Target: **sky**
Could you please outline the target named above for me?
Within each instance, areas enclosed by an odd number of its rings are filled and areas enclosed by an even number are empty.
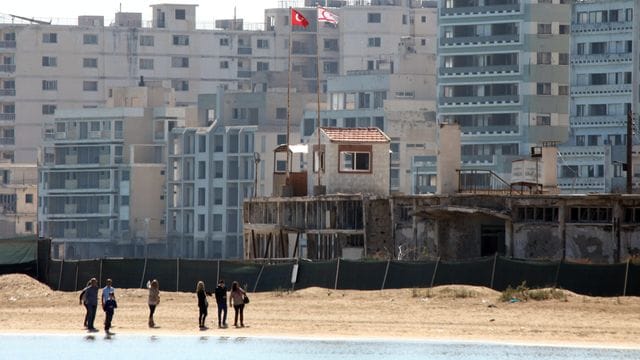
[[[10,14],[47,21],[52,20],[54,24],[74,24],[78,15],[104,15],[106,25],[115,18],[115,14],[121,8],[123,12],[137,12],[142,13],[143,22],[152,18],[150,5],[167,3],[176,4],[197,4],[196,13],[198,23],[212,23],[216,20],[233,18],[234,7],[236,7],[237,18],[243,18],[245,23],[263,23],[263,12],[265,8],[277,8],[284,3],[286,7],[291,3],[299,6],[305,2],[301,0],[189,0],[157,0],[153,1],[145,0],[13,0],[3,0],[0,9],[0,17],[5,17]]]

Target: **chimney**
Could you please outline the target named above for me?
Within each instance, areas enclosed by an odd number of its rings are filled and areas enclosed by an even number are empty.
[[[459,170],[461,165],[461,141],[460,128],[458,124],[441,123],[439,126],[438,138],[437,167],[437,179],[436,194],[443,195],[453,194],[458,192],[459,176],[457,170]]]

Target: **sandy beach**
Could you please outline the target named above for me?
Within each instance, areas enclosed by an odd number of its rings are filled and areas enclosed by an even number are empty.
[[[367,338],[483,341],[536,344],[621,347],[640,348],[640,297],[597,298],[578,295],[563,290],[563,298],[535,301],[504,302],[500,300],[500,293],[486,288],[467,286],[443,286],[430,289],[409,289],[374,291],[332,290],[312,288],[289,292],[250,293],[251,301],[245,308],[245,328],[217,328],[215,300],[211,298],[207,323],[209,329],[202,331],[198,328],[198,311],[195,293],[164,292],[160,283],[161,302],[156,311],[156,328],[148,328],[147,289],[119,289],[117,279],[113,279],[118,303],[112,330],[117,333],[198,335],[307,337],[312,338]],[[0,279],[0,333],[86,333],[83,327],[84,307],[78,304],[79,292],[57,292],[25,275],[2,275]],[[99,308],[95,326],[102,328],[104,313]],[[233,325],[233,310],[230,309],[228,322]],[[213,290],[214,284],[207,284],[207,291]]]

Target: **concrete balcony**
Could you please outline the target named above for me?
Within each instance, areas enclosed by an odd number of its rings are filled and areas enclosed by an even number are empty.
[[[78,181],[74,179],[68,179],[66,180],[65,181],[65,187],[63,187],[67,190],[76,190],[78,187]]]
[[[594,159],[600,159],[604,157],[604,146],[598,146],[561,146],[558,150],[561,157],[566,161],[573,157],[591,157]],[[560,165],[564,165],[562,162]]]
[[[12,64],[0,64],[0,72],[11,73],[15,72],[16,68],[16,65]]]
[[[505,4],[503,5],[475,6],[464,7],[446,8],[441,9],[440,14],[441,17],[453,17],[469,15],[484,15],[482,16],[494,15],[501,16],[520,13],[520,4]]]
[[[461,130],[462,134],[469,135],[511,135],[518,134],[519,130],[517,124],[512,126],[479,126],[475,127],[467,126],[461,126]]]
[[[607,95],[630,95],[632,91],[632,84],[606,84],[604,85],[597,85],[575,86],[571,87],[571,96],[580,95],[594,96]]]
[[[461,158],[461,162],[464,164],[487,165],[493,165],[495,160],[493,155],[462,155]]]
[[[464,67],[444,68],[440,68],[439,71],[440,75],[445,77],[456,76],[465,76],[488,75],[512,75],[519,74],[519,65],[500,65],[496,66],[482,66]]]
[[[508,35],[484,36],[453,37],[455,38],[444,38],[440,39],[440,45],[444,47],[467,46],[502,45],[500,44],[508,45],[517,44],[520,42],[520,38],[518,34],[512,34]]]
[[[0,145],[15,145],[15,138],[13,137],[0,137]]]
[[[604,127],[619,127],[626,126],[626,115],[604,115],[600,116],[571,116],[569,120],[571,127],[597,127],[595,128]]]
[[[237,77],[240,78],[251,78],[252,74],[252,71],[243,71],[239,70],[238,72],[237,70]]]
[[[77,204],[65,204],[64,207],[65,214],[73,214],[77,213]]]
[[[519,95],[505,95],[503,96],[485,96],[451,97],[445,97],[440,99],[439,104],[442,105],[454,105],[458,106],[473,105],[514,105],[519,103]]]
[[[612,64],[627,63],[631,64],[632,60],[632,53],[608,53],[604,54],[571,54],[571,64],[595,64],[610,63]]]
[[[101,132],[99,131],[89,131],[88,134],[88,138],[91,139],[100,139],[101,137]]]
[[[238,47],[237,50],[237,54],[240,55],[251,55],[252,53],[252,48],[250,47]]]
[[[609,22],[607,23],[593,23],[583,24],[571,23],[571,33],[596,33],[621,32],[632,31],[633,27],[633,22]]]
[[[0,96],[15,96],[16,94],[16,90],[14,89],[0,89]]]
[[[6,48],[9,49],[15,49],[16,47],[16,41],[0,41],[0,49]]]
[[[0,113],[0,121],[15,121],[16,115],[15,113]]]

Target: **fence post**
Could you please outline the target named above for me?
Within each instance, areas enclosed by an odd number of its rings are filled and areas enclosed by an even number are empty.
[[[624,286],[623,291],[623,296],[626,296],[627,285],[628,279],[628,274],[630,263],[630,259],[627,259],[626,269],[625,274]]]
[[[337,288],[338,279],[340,263],[340,258],[338,258],[337,261],[336,275],[335,277],[334,290],[338,289]]]
[[[496,252],[494,257],[494,261],[492,271],[490,284],[490,288],[493,289],[494,289],[494,279],[496,267],[497,260],[498,256],[498,252]]]
[[[440,257],[438,257],[436,263],[432,277],[431,284],[430,283],[430,288],[432,288],[434,284],[437,271],[438,265],[440,261]]]
[[[99,275],[99,280],[98,278],[99,286],[100,287],[102,287],[101,281],[102,279],[103,260],[104,259],[100,258]]]
[[[60,290],[61,284],[62,275],[63,271],[64,263],[64,258],[63,258],[60,265],[59,277],[58,286],[58,290]]]
[[[217,283],[220,279],[220,260],[217,260],[217,270],[216,285]]]
[[[555,280],[554,287],[558,288],[558,283],[560,270],[563,260],[561,259],[558,264]]]
[[[78,289],[78,285],[77,287],[78,281],[79,266],[79,262],[80,261],[76,262],[75,283],[74,286],[74,291],[77,291]]]
[[[176,260],[176,292],[179,291],[179,282],[180,266],[179,257],[177,257]]]
[[[140,288],[143,288],[144,279],[146,275],[147,263],[148,258],[146,256],[145,259],[143,269],[142,276],[140,282]]]
[[[265,265],[263,263],[262,266],[258,275],[256,281],[254,285],[253,292],[256,292],[256,289],[262,273],[264,269]]]
[[[384,290],[385,285],[390,263],[390,259],[389,261],[388,259],[385,271],[384,276],[382,283],[381,290]]]

